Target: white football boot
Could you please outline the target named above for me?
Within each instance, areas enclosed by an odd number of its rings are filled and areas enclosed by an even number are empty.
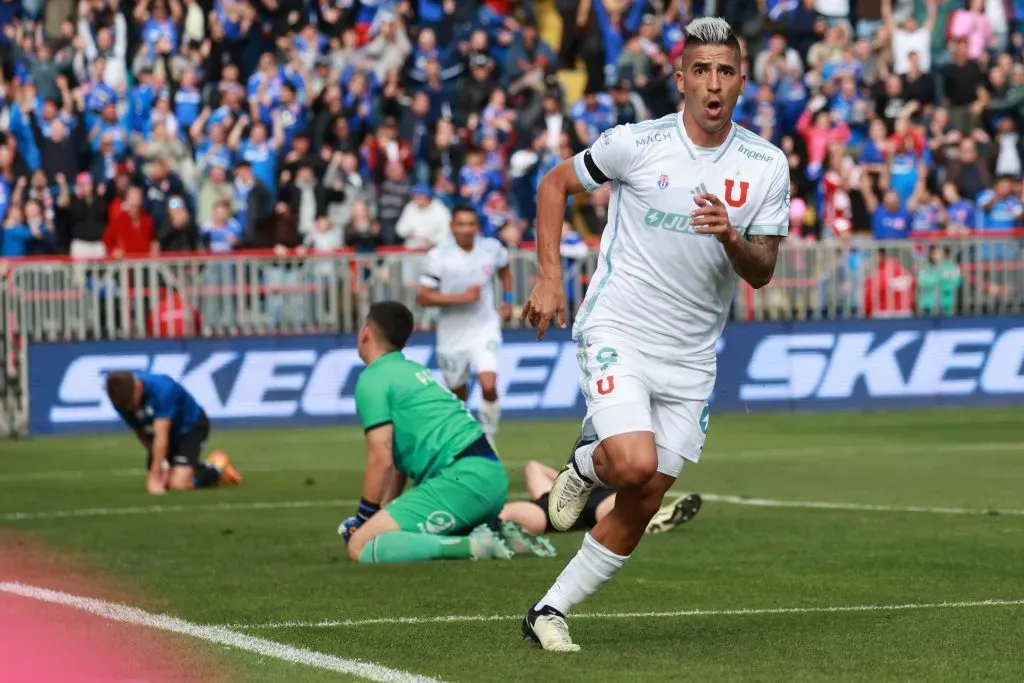
[[[574,525],[584,509],[595,484],[582,476],[578,470],[575,460],[575,453],[578,448],[586,443],[581,435],[576,442],[566,465],[557,476],[549,494],[548,513],[552,527],[559,531],[567,531]]]
[[[538,610],[531,608],[522,621],[521,632],[523,638],[539,646],[546,651],[561,652],[578,652],[581,647],[572,641],[564,615],[550,606],[545,606]]]

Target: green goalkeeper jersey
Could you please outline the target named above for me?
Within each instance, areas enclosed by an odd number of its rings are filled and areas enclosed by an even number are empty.
[[[412,479],[415,484],[431,478],[453,462],[455,456],[484,435],[482,429],[460,399],[436,381],[430,370],[405,358],[400,352],[393,352],[380,357],[363,370],[356,385],[355,394],[357,412],[365,431],[391,423],[394,429],[393,452],[395,467]]]

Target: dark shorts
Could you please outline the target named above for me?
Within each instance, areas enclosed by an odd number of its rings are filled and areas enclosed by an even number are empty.
[[[594,527],[597,522],[596,516],[599,505],[610,496],[616,494],[614,489],[602,487],[597,487],[592,491],[585,507],[580,516],[569,531],[587,531]],[[545,494],[532,501],[543,509],[546,522],[546,533],[554,530],[551,525],[548,510],[549,494]]]
[[[195,428],[184,434],[173,436],[168,451],[168,462],[171,467],[182,466],[189,466],[195,469],[199,464],[205,443],[210,433],[210,422],[204,411],[200,416]],[[148,471],[152,464],[152,454],[148,453],[146,466]]]

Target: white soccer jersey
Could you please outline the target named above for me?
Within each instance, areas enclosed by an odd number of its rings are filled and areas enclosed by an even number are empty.
[[[693,196],[706,191],[716,195],[726,204],[731,223],[744,235],[787,235],[789,219],[789,167],[783,151],[735,123],[724,144],[716,149],[699,148],[686,135],[680,112],[655,120],[608,129],[590,149],[593,162],[613,182],[607,227],[602,236],[598,264],[574,327],[574,337],[585,344],[589,330],[615,329],[635,340],[638,348],[651,355],[689,365],[706,373],[713,384],[716,344],[724,327],[738,279],[723,248],[714,236],[696,234],[690,224],[690,213],[698,208]],[[590,192],[600,187],[587,170],[583,152],[573,159],[578,181]]]
[[[471,304],[442,307],[437,327],[437,347],[450,349],[466,347],[482,334],[496,334],[496,339],[501,340],[500,332],[501,320],[497,311],[494,285],[495,273],[509,264],[509,254],[505,246],[496,239],[481,236],[476,239],[472,250],[467,252],[451,240],[432,249],[426,255],[423,275],[420,280],[422,284],[443,294],[458,294],[475,285],[481,288],[480,300]]]

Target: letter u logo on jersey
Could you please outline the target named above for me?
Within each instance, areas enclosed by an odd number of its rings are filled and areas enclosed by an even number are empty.
[[[602,378],[597,381],[597,390],[600,395],[607,395],[613,392],[615,387],[614,382],[614,376],[612,374],[606,378]]]
[[[735,181],[732,179],[725,179],[725,200],[728,205],[737,208],[741,207],[746,203],[749,189],[749,181],[739,181],[739,197],[734,199]]]

